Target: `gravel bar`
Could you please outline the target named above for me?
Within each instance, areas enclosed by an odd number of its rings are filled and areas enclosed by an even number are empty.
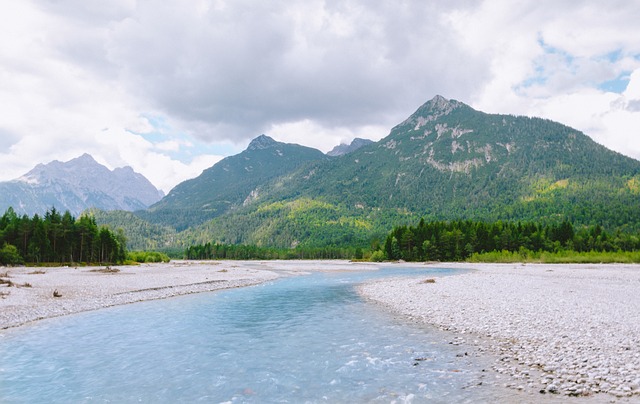
[[[19,326],[38,320],[118,305],[182,295],[255,285],[284,276],[298,276],[320,271],[326,272],[374,270],[379,266],[368,263],[355,263],[344,260],[236,261],[186,261],[176,260],[169,263],[147,264],[136,266],[90,267],[60,267],[42,268],[20,267],[0,268],[0,330]]]
[[[238,264],[230,262],[201,262],[183,261],[160,264],[145,264],[138,266],[99,267],[13,268],[0,268],[0,278],[4,281],[0,286],[0,329],[15,327],[37,320],[119,305],[149,300],[168,298],[174,296],[248,286],[275,279],[281,275],[253,263]]]
[[[474,270],[459,275],[433,278],[397,278],[372,282],[360,286],[359,291],[362,296],[414,321],[429,324],[452,333],[452,343],[469,345],[488,355],[495,357],[495,378],[508,387],[541,397],[579,396],[603,402],[640,402],[640,265],[634,265],[444,264],[433,267],[465,268]]]

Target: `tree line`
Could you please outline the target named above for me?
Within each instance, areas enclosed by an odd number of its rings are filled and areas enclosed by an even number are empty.
[[[19,217],[11,206],[0,219],[0,265],[13,265],[25,263],[122,263],[126,258],[126,238],[122,231],[114,232],[104,226],[99,227],[92,216],[82,215],[76,219],[67,211],[61,215],[54,207],[47,211],[42,218],[37,213],[32,217],[25,215]]]
[[[299,246],[293,249],[262,247],[251,245],[236,245],[213,243],[206,243],[202,245],[196,245],[188,247],[185,251],[185,259],[194,260],[251,260],[255,259],[260,260],[285,259],[344,259],[363,258],[363,250],[360,248],[331,246],[325,247],[307,247]]]
[[[568,221],[551,224],[544,224],[529,222],[503,222],[499,221],[491,223],[467,220],[426,222],[422,218],[417,226],[397,226],[389,233],[376,256],[381,259],[415,261],[459,261],[467,259],[472,255],[498,251],[518,252],[523,250],[537,252],[557,252],[562,251],[591,252],[635,251],[640,250],[640,236],[618,231],[612,235],[599,226],[584,226],[577,229]]]

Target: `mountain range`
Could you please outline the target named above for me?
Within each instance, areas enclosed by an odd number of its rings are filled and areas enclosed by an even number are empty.
[[[145,209],[162,198],[164,193],[155,188],[146,178],[129,167],[118,168],[111,170],[95,161],[88,153],[67,162],[54,161],[47,164],[40,164],[24,175],[12,181],[0,182],[0,211],[4,212],[8,207],[12,207],[17,214],[42,215],[53,207],[60,212],[68,211],[75,216],[87,209],[92,208],[107,210],[127,210],[131,211]]]
[[[436,96],[391,130],[387,137],[332,156],[301,146],[277,142],[265,135],[256,138],[244,152],[220,161],[197,177],[178,185],[164,198],[146,210],[135,213],[137,227],[157,235],[153,244],[180,247],[209,242],[281,247],[355,245],[366,246],[387,234],[395,225],[414,224],[421,218],[432,220],[538,221],[547,223],[568,220],[577,225],[600,225],[613,230],[640,231],[640,162],[607,149],[579,131],[552,121],[538,118],[482,113],[461,102]],[[115,212],[103,213],[96,219],[101,223],[124,225],[128,235],[140,230],[125,227],[133,220],[125,220]]]

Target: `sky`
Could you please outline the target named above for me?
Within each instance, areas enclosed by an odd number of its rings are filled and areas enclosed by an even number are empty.
[[[20,177],[39,163],[70,160],[87,152],[110,169],[129,165],[166,193],[179,182],[194,177],[224,157],[242,152],[252,139],[264,133],[281,142],[296,143],[327,151],[356,137],[378,140],[436,94],[463,102],[483,112],[544,117],[574,127],[611,149],[640,160],[640,0],[583,1],[579,0],[397,0],[252,0],[5,0],[0,7],[0,182]]]

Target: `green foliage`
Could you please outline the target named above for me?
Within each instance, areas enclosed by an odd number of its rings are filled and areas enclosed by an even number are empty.
[[[258,259],[262,260],[279,259],[287,260],[294,259],[354,259],[356,256],[356,248],[320,247],[313,248],[300,246],[293,249],[274,248],[266,247],[258,247],[254,245],[232,245],[207,243],[203,245],[197,245],[188,247],[185,252],[185,259],[198,260],[251,260]]]
[[[387,258],[386,257],[383,251],[379,250],[372,252],[370,260],[373,262],[381,262],[385,260]]]
[[[605,232],[601,226],[584,226],[576,231],[570,222],[564,221],[554,224],[543,224],[528,222],[487,222],[459,221],[445,222],[441,221],[427,222],[421,220],[418,226],[398,226],[387,236],[384,249],[387,257],[394,260],[401,259],[408,261],[473,261],[507,262],[534,261],[545,259],[561,261],[563,254],[568,253],[571,259],[600,260],[599,252],[605,258],[614,252],[630,252],[640,250],[640,236],[619,232],[612,234]]]
[[[92,216],[83,215],[77,220],[67,211],[62,215],[53,208],[47,211],[43,218],[36,214],[31,219],[26,215],[19,217],[10,207],[0,219],[0,242],[4,245],[3,250],[15,259],[19,257],[28,263],[40,264],[49,262],[64,263],[92,262],[111,263],[123,262],[126,255],[126,239],[123,232],[113,232],[105,227],[99,227]]]
[[[3,246],[0,250],[0,265],[7,266],[11,266],[18,265],[23,263],[23,259],[20,255],[18,251],[17,247],[16,247],[5,242]]]
[[[545,263],[549,264],[572,263],[579,263],[583,264],[592,263],[640,263],[640,251],[615,251],[611,252],[595,251],[580,252],[563,250],[558,252],[542,252],[520,251],[516,252],[504,251],[498,251],[483,253],[479,254],[475,253],[467,259],[468,262],[485,263]]]
[[[305,198],[300,198],[291,201],[270,203],[263,205],[258,209],[246,208],[181,233],[179,237],[185,248],[190,245],[203,244],[210,241],[222,244],[242,244],[289,249],[297,247],[316,247],[321,248],[337,246],[367,248],[374,236],[383,237],[391,226],[382,228],[372,226],[371,223],[381,216],[381,212],[371,212],[366,216],[360,212],[360,216],[356,216],[343,206]],[[394,222],[385,218],[385,222]]]
[[[159,252],[151,251],[131,251],[127,253],[127,260],[139,263],[159,263],[161,262],[165,263],[170,262],[170,258],[167,254]]]
[[[176,233],[174,229],[168,226],[164,226],[151,223],[142,219],[131,212],[121,211],[104,211],[96,209],[92,209],[85,212],[85,214],[92,216],[100,226],[106,226],[112,230],[123,229],[127,237],[127,248],[131,250],[142,250],[146,251],[163,250],[172,247],[176,239]]]

